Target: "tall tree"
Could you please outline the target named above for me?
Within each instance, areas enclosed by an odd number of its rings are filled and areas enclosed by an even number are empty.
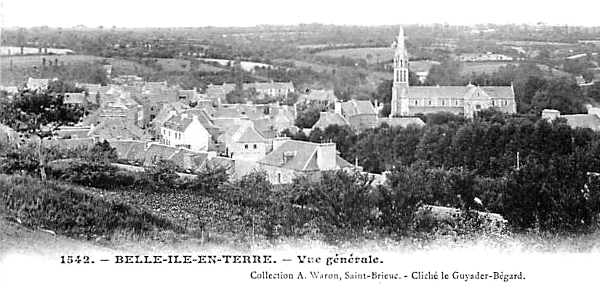
[[[83,116],[83,109],[79,107],[74,107],[63,104],[64,93],[57,92],[59,83],[54,82],[47,90],[35,90],[37,91],[23,90],[13,98],[4,97],[0,98],[0,123],[7,125],[19,132],[23,133],[26,138],[31,139],[39,140],[38,154],[40,169],[40,176],[42,180],[46,179],[44,150],[43,145],[43,139],[52,136],[59,127],[71,123],[76,123]]]

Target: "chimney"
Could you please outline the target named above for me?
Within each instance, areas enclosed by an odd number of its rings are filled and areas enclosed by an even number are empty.
[[[338,114],[342,115],[342,102],[335,102],[334,105],[334,111],[337,115]]]
[[[542,119],[545,119],[551,122],[559,117],[560,117],[560,111],[551,109],[544,109],[542,112]]]
[[[275,150],[285,143],[292,140],[288,137],[278,137],[273,139],[273,150]]]
[[[321,170],[331,170],[335,169],[337,165],[336,160],[337,153],[336,150],[336,144],[332,142],[327,143],[322,143],[317,146],[317,164]]]

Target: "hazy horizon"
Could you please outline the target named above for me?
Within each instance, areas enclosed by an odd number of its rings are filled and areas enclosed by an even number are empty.
[[[22,27],[26,28],[43,26],[69,28],[81,25],[91,28],[99,27],[138,28],[233,27],[250,27],[266,25],[293,25],[318,23],[323,24],[365,26],[427,24],[471,25],[482,24],[535,24],[540,22],[549,25],[590,26],[600,26],[600,19],[596,14],[600,7],[600,1],[580,0],[569,1],[569,5],[537,1],[529,2],[514,0],[487,2],[472,0],[443,1],[439,0],[412,1],[404,3],[397,1],[377,0],[354,2],[308,0],[302,1],[287,1],[283,5],[281,1],[267,0],[244,1],[238,0],[208,1],[196,1],[190,4],[183,0],[159,1],[128,1],[106,0],[98,4],[72,0],[41,1],[37,0],[1,0],[1,28]]]

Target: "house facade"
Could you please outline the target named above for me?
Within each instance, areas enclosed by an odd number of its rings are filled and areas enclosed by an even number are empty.
[[[161,128],[161,143],[173,147],[183,147],[195,151],[206,151],[209,147],[211,139],[211,135],[202,125],[196,116],[189,116],[186,114],[182,114],[178,115],[175,115],[165,122]]]
[[[417,114],[424,114],[442,112],[447,112],[459,115],[463,115],[470,118],[476,113],[484,109],[491,108],[495,108],[503,112],[510,113],[516,113],[516,107],[515,96],[513,86],[489,86],[483,87],[475,86],[470,84],[466,86],[409,86],[409,64],[407,52],[404,41],[404,35],[403,28],[400,27],[398,39],[395,43],[394,68],[390,117],[401,116],[413,116]]]

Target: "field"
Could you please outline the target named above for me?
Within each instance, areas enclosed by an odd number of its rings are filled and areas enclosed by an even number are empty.
[[[436,61],[424,60],[421,61],[411,61],[409,62],[410,70],[414,72],[418,72],[429,71],[432,65],[439,65],[440,63]]]
[[[39,56],[4,56],[0,57],[1,77],[0,84],[7,86],[14,85],[20,85],[26,82],[28,77],[32,77],[36,78],[41,76],[39,70],[42,65],[42,59],[46,58],[46,65],[49,66],[49,62],[67,65],[73,65],[98,62],[111,64],[113,67],[113,75],[143,75],[152,74],[158,72],[156,68],[130,60],[115,58],[108,58],[86,55],[49,55]],[[156,63],[162,71],[169,72],[185,72],[190,70],[190,61],[183,59],[156,59]],[[196,70],[208,72],[216,72],[223,71],[224,69],[207,64],[199,63]]]
[[[467,76],[473,73],[478,74],[482,73],[491,74],[498,70],[500,67],[504,67],[510,64],[516,65],[519,62],[462,62],[461,75]],[[536,65],[543,71],[550,74],[557,76],[569,76],[569,74],[560,70],[541,64]]]
[[[241,61],[240,64],[242,68],[246,71],[250,72],[254,70],[256,67],[263,68],[271,68],[272,66],[268,64],[257,62]],[[208,62],[215,62],[220,64],[221,65],[225,66],[231,62],[230,60],[222,59],[204,58],[200,58],[197,60]]]
[[[316,53],[317,56],[340,57],[345,57],[357,59],[362,59],[366,60],[370,64],[379,62],[392,61],[394,54],[394,49],[387,47],[378,47],[374,48],[361,48],[343,49],[339,49],[324,51]]]

